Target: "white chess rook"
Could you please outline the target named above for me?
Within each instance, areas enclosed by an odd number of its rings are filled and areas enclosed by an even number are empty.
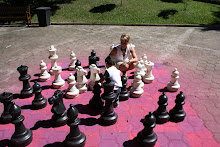
[[[53,72],[55,76],[54,80],[52,84],[53,87],[57,89],[58,89],[62,88],[65,84],[65,82],[62,78],[60,74],[62,70],[62,67],[60,66],[56,66],[52,68]]]
[[[70,59],[71,61],[69,65],[69,70],[71,70],[71,71],[75,69],[75,65],[76,61],[77,60],[74,52],[72,50],[72,53],[70,55]]]
[[[167,84],[167,89],[170,91],[174,92],[178,91],[179,87],[180,89],[180,84],[178,82],[179,77],[179,73],[176,67],[172,73],[171,77],[171,81]]]
[[[152,73],[152,68],[154,67],[154,63],[150,61],[147,63],[147,68],[145,74],[143,78],[143,82],[146,83],[152,83],[153,82],[155,78]]]
[[[69,85],[68,89],[66,90],[66,94],[65,94],[67,98],[73,98],[71,99],[78,97],[79,93],[79,90],[76,88],[75,83],[76,85],[75,77],[71,72],[70,74],[67,80],[69,80],[67,82]]]
[[[87,71],[82,68],[82,66],[78,66],[76,69],[77,75],[77,85],[76,86],[78,90],[79,88],[79,92],[80,94],[86,92],[87,90],[87,84],[86,84],[88,80],[87,79],[86,77]]]
[[[50,80],[51,75],[47,72],[47,65],[46,64],[42,59],[40,65],[41,72],[39,78],[39,80],[43,82],[46,81]]]
[[[57,64],[56,62],[58,58],[58,54],[57,56],[56,53],[57,50],[52,44],[49,50],[49,55],[50,53],[49,58],[51,61],[51,66],[50,71],[49,71],[52,76],[53,72],[52,68],[58,65]]]
[[[141,79],[142,79],[141,75],[137,74],[135,74],[134,79],[131,86],[132,86],[130,90],[130,94],[132,98],[133,97],[138,98],[142,96],[144,92],[143,88],[144,86],[144,84]]]
[[[95,82],[100,80],[100,75],[99,77],[100,69],[94,64],[92,64],[89,66],[90,70],[90,81],[88,85],[88,89],[91,90],[93,90],[93,86],[95,85]]]

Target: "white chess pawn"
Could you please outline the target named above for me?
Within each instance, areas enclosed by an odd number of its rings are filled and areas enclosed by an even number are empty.
[[[39,80],[43,82],[46,81],[50,80],[51,75],[47,72],[47,65],[46,64],[42,59],[40,65],[41,72],[39,78]]]
[[[144,76],[145,75],[145,71],[143,70],[143,66],[141,62],[142,61],[138,61],[136,65],[135,66],[135,70],[137,70],[133,73],[136,75],[136,74],[139,75]]]
[[[76,88],[75,83],[76,85],[75,77],[71,72],[70,74],[67,80],[69,80],[67,82],[69,85],[68,89],[66,90],[66,94],[65,94],[67,98],[74,98],[78,97],[79,93],[79,90]]]
[[[180,84],[178,82],[179,77],[179,73],[177,69],[176,67],[172,73],[171,77],[171,81],[167,84],[167,88],[169,91],[173,91],[174,92],[178,91],[179,87],[180,89]]]
[[[87,91],[87,87],[86,82],[88,81],[86,77],[87,73],[88,72],[81,67],[83,66],[79,66],[76,68],[77,76],[77,85],[76,86],[78,90],[79,88],[79,92],[80,94],[86,92]]]
[[[55,76],[54,80],[52,84],[53,87],[57,89],[58,89],[62,88],[65,84],[65,82],[62,78],[60,74],[62,70],[62,67],[60,66],[54,66],[52,69]]]
[[[134,76],[134,79],[131,86],[132,86],[130,90],[130,94],[132,98],[133,97],[137,98],[143,95],[144,91],[143,89],[144,85],[144,84],[141,79],[142,79],[141,75],[137,74]]]
[[[77,60],[74,52],[72,50],[72,53],[70,55],[70,59],[71,61],[69,65],[69,70],[74,70],[75,69],[75,65],[76,61]]]
[[[56,53],[57,50],[52,44],[49,50],[49,55],[50,53],[49,58],[51,61],[51,67],[49,72],[51,73],[49,74],[53,74],[53,72],[52,68],[58,65],[57,64],[56,62],[58,58],[58,55]]]
[[[100,80],[100,75],[99,77],[100,69],[94,64],[92,64],[89,66],[90,70],[90,81],[88,85],[88,89],[91,90],[93,90],[93,86],[95,85],[95,82]]]
[[[152,83],[153,82],[155,78],[152,73],[152,68],[154,67],[154,63],[150,61],[147,63],[147,68],[145,74],[143,78],[143,82],[146,83]]]
[[[142,57],[144,64],[145,68],[144,66],[145,70],[146,73],[147,67],[147,63],[148,63],[146,54],[145,53]]]

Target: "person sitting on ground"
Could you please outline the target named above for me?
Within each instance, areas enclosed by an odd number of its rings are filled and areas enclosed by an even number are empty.
[[[125,71],[131,70],[135,68],[136,63],[138,60],[134,47],[135,46],[130,43],[130,36],[126,34],[122,34],[120,38],[120,44],[113,47],[113,49],[110,53],[109,55],[111,56],[113,60],[116,64],[116,67],[124,74],[127,72]],[[131,53],[132,59],[129,60],[129,57]]]

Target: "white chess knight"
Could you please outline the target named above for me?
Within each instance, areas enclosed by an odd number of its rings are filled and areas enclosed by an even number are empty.
[[[65,84],[65,82],[62,78],[60,74],[62,70],[62,67],[60,66],[55,66],[52,68],[54,75],[55,75],[54,80],[52,84],[53,87],[57,89],[58,89],[62,88]]]
[[[88,89],[91,90],[93,90],[93,86],[95,85],[95,82],[100,80],[100,75],[99,77],[100,69],[94,64],[92,64],[89,66],[90,70],[90,81],[88,85]]]
[[[53,72],[52,68],[56,66],[57,66],[57,62],[56,62],[58,58],[58,55],[56,53],[57,50],[52,44],[49,50],[49,55],[50,53],[49,58],[51,61],[51,67],[49,72],[51,73],[49,74],[53,74]]]
[[[87,90],[87,84],[86,84],[88,80],[87,81],[86,74],[87,76],[87,71],[82,68],[82,66],[78,66],[76,69],[77,75],[77,85],[76,86],[78,90],[79,88],[79,92],[80,94],[86,92]]]
[[[141,77],[145,75],[145,71],[143,69],[143,65],[142,61],[139,60],[135,66],[135,70],[134,74],[136,75],[136,74],[141,76]]]
[[[69,85],[68,89],[66,90],[66,94],[65,94],[67,98],[74,98],[78,97],[79,93],[79,90],[76,88],[75,83],[76,85],[75,77],[71,72],[67,80],[67,82]]]
[[[174,92],[178,91],[179,87],[180,89],[180,84],[178,82],[179,77],[179,73],[177,69],[176,67],[172,73],[171,77],[171,81],[167,84],[167,88],[169,91],[173,91]]]
[[[50,80],[51,75],[47,72],[47,65],[46,64],[42,59],[40,65],[41,72],[39,78],[39,80],[43,82],[46,81]]]
[[[138,98],[142,96],[144,92],[143,87],[144,87],[144,83],[142,82],[142,78],[140,74],[135,74],[134,79],[131,85],[132,86],[130,90],[130,94],[132,98],[133,97]]]
[[[154,67],[154,63],[150,61],[148,62],[147,62],[146,66],[147,64],[146,68],[147,67],[144,77],[143,75],[143,82],[146,83],[152,83],[153,82],[155,78],[152,73],[152,68]]]
[[[74,52],[72,51],[70,55],[70,59],[71,61],[69,65],[69,70],[74,70],[75,69],[75,65],[76,61],[77,60]]]

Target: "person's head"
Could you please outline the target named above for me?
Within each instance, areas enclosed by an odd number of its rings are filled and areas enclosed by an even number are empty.
[[[130,36],[126,34],[122,34],[120,38],[121,45],[122,49],[126,49],[127,45],[128,44],[130,40]]]
[[[110,67],[116,64],[114,62],[111,57],[112,56],[107,56],[105,59],[105,61],[106,67]]]

